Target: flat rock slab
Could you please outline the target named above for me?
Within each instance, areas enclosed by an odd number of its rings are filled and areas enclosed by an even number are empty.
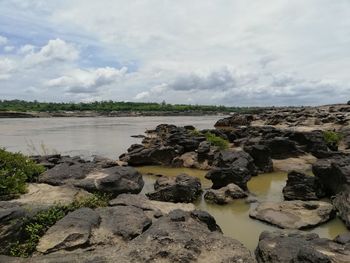
[[[44,253],[47,253],[63,249],[72,249],[77,247],[82,246],[88,242],[92,229],[98,225],[99,221],[99,215],[93,210],[89,208],[82,208],[70,213],[62,219],[60,220],[46,232],[46,234],[41,238],[37,247],[37,251]]]
[[[27,189],[27,193],[22,195],[17,199],[10,201],[16,203],[23,205],[51,205],[59,203],[64,205],[72,203],[76,199],[87,197],[91,196],[91,194],[82,189],[80,189],[70,186],[54,186],[46,184],[40,183],[42,184],[28,184]]]
[[[111,206],[133,206],[141,209],[145,211],[150,211],[159,212],[163,214],[167,214],[172,211],[176,209],[180,209],[184,211],[191,211],[195,210],[195,206],[191,203],[177,203],[165,202],[150,200],[144,195],[122,194],[116,198],[110,201],[109,204]]]
[[[120,241],[127,241],[131,240],[141,234],[152,224],[152,220],[146,216],[142,209],[131,206],[118,206],[114,207],[97,208],[96,211],[101,217],[101,222],[98,229],[96,229],[92,235],[92,243],[104,244],[108,244],[112,245],[120,243]]]
[[[296,229],[302,229],[314,227],[329,220],[334,217],[335,213],[333,207],[330,203],[319,201],[284,201],[282,202],[264,202],[259,204],[254,208],[250,210],[250,217],[275,225],[281,228]]]
[[[283,231],[269,232],[265,231],[260,236],[258,245],[255,252],[258,263],[289,263],[293,262],[298,263],[329,263],[333,262],[342,263],[346,263],[350,262],[350,250],[348,246],[331,241],[327,239],[319,238],[317,234],[311,233],[306,233],[299,231],[287,232],[289,231]]]

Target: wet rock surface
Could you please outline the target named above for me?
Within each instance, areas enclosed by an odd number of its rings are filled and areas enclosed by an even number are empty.
[[[326,202],[318,201],[284,201],[280,202],[264,202],[259,204],[254,208],[251,209],[249,215],[251,217],[277,226],[281,228],[294,229],[302,229],[311,228],[328,221],[334,217],[335,213],[332,204]]]
[[[255,252],[258,263],[285,263],[296,262],[300,263],[305,262],[315,263],[328,262],[328,263],[335,262],[342,263],[349,262],[350,258],[350,251],[348,246],[340,244],[330,240],[319,238],[317,234],[300,232],[301,231],[291,232],[284,231],[268,232],[266,231],[261,234],[259,238],[259,242]]]

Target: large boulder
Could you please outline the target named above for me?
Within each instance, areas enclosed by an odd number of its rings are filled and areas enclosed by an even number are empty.
[[[267,139],[260,142],[269,148],[271,153],[271,157],[274,159],[284,159],[297,156],[303,153],[297,146],[295,142],[286,137],[273,137],[275,138]]]
[[[204,216],[194,212],[189,213],[179,210],[175,210],[168,215],[161,218],[157,221],[144,233],[130,242],[128,247],[124,255],[132,262],[244,262],[246,263],[255,262],[249,251],[240,242],[224,236],[219,232],[214,230],[209,230],[208,222],[215,220],[211,217],[208,221],[208,216]]]
[[[120,156],[120,160],[126,162],[130,165],[134,166],[147,165],[170,165],[172,161],[178,154],[177,150],[175,148],[168,146],[152,145],[149,147],[139,144],[134,144],[128,149],[128,153],[124,154]]]
[[[98,191],[109,193],[116,195],[124,193],[133,193],[135,194],[140,193],[144,185],[144,182],[141,175],[135,168],[129,167],[123,167],[117,166],[115,167],[107,168],[103,169],[95,170],[86,175],[84,179],[79,180],[75,180],[71,182],[74,186],[84,189],[91,192]]]
[[[254,120],[254,116],[250,114],[233,114],[235,115],[225,118],[221,119],[216,122],[214,126],[217,127],[233,127],[246,126],[250,125],[253,120]]]
[[[210,189],[205,193],[204,197],[207,202],[210,202],[218,204],[226,204],[231,202],[235,199],[243,198],[247,197],[247,193],[244,191],[238,186],[234,184],[228,184],[228,185],[222,188],[216,190],[214,189]]]
[[[252,157],[254,161],[255,166],[259,169],[259,173],[268,173],[273,171],[273,164],[272,162],[270,149],[267,146],[263,145],[255,144],[257,145],[246,146],[244,147],[244,151],[250,154]]]
[[[40,238],[39,244],[37,246],[37,251],[44,253],[48,253],[59,250],[64,249],[73,249],[84,245],[88,242],[93,228],[98,226],[99,220],[99,216],[96,212],[89,208],[82,208],[70,213],[62,219],[60,220],[47,231],[44,236]]]
[[[342,263],[350,262],[350,251],[349,246],[337,243],[327,239],[320,238],[317,234],[298,231],[289,232],[285,231],[268,232],[266,231],[260,234],[258,246],[255,251],[257,262],[262,263],[329,263],[333,262]]]
[[[340,156],[329,159],[321,159],[316,162],[313,166],[312,170],[315,175],[319,180],[325,188],[326,193],[329,195],[334,195],[344,190],[350,189],[350,156]]]
[[[223,168],[214,168],[209,171],[205,176],[205,178],[211,180],[213,183],[212,188],[215,189],[219,189],[226,186],[231,183],[235,184],[241,188],[245,191],[249,190],[248,189],[247,187],[247,183],[251,178],[251,174],[247,168],[243,167],[239,167],[233,166],[235,167]]]
[[[334,210],[332,204],[326,202],[318,201],[301,201],[296,201],[267,202],[260,203],[255,207],[250,210],[249,216],[256,219],[275,225],[281,228],[294,229],[304,229],[311,228],[328,221],[335,216]]]
[[[335,208],[338,212],[339,217],[345,222],[346,226],[350,229],[350,191],[343,191],[339,193],[338,193],[333,200],[333,204]]]
[[[145,194],[151,199],[154,200],[170,202],[180,202],[187,203],[192,202],[197,199],[201,192],[201,183],[199,179],[195,177],[192,177],[186,174],[181,174],[175,177],[161,177],[157,179],[154,186],[155,191],[150,193]]]
[[[307,175],[296,171],[292,171],[288,173],[288,177],[286,185],[283,189],[283,195],[286,200],[305,200],[303,201],[312,200],[317,200],[325,196],[322,185],[319,181],[317,177]]]

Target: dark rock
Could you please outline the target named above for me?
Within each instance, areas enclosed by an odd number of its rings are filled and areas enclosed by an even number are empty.
[[[191,212],[191,216],[200,221],[205,223],[210,231],[215,231],[222,232],[220,227],[216,224],[216,222],[215,218],[208,213],[208,212],[200,210],[195,210]]]
[[[214,168],[209,171],[205,176],[205,177],[213,182],[212,188],[215,189],[219,189],[228,185],[229,184],[233,183],[235,184],[244,190],[248,190],[247,186],[247,182],[251,179],[251,175],[250,171],[246,168],[245,167],[233,166],[235,167],[223,168]]]
[[[101,244],[105,243],[109,244],[113,236],[120,237],[126,241],[131,240],[141,234],[150,227],[152,223],[151,219],[147,217],[143,210],[139,208],[132,206],[118,206],[114,207],[97,208],[96,211],[101,217],[101,222],[99,228],[94,232],[93,237],[94,242]]]
[[[286,200],[305,200],[303,201],[312,200],[317,200],[325,196],[322,184],[319,181],[317,177],[311,176],[295,171],[288,172],[288,179],[286,185],[283,189],[283,195]]]
[[[298,149],[296,143],[288,138],[284,137],[276,137],[274,138],[262,141],[260,142],[265,145],[270,149],[271,153],[271,157],[274,159],[284,159],[297,156],[303,153],[302,151]]]
[[[261,233],[258,245],[255,252],[258,263],[315,263],[346,262],[350,262],[350,251],[343,245],[339,244],[327,239],[322,239],[318,237],[318,235],[313,233],[297,232],[277,231],[272,233],[266,231]]]
[[[208,158],[208,154],[210,151],[211,147],[211,143],[207,141],[204,141],[200,143],[197,150],[198,157],[198,161],[201,162]]]
[[[268,173],[273,171],[273,164],[272,162],[270,149],[264,145],[251,145],[253,146],[248,146],[244,147],[244,151],[245,151],[251,155],[254,160],[255,165],[258,169],[260,173]]]
[[[204,197],[206,201],[211,202],[218,204],[226,204],[233,201],[234,199],[243,198],[247,197],[247,193],[243,191],[240,187],[234,184],[228,184],[228,185],[222,188],[216,190],[214,189],[210,189],[205,193]]]
[[[327,194],[330,195],[334,195],[338,193],[343,190],[350,189],[350,156],[339,156],[329,159],[320,159],[314,164],[312,168],[313,172],[320,182],[324,187]]]
[[[254,120],[254,116],[250,114],[234,114],[233,116],[222,119],[216,122],[214,126],[217,127],[229,127],[246,126],[250,125],[253,120]]]
[[[346,233],[341,234],[337,236],[336,237],[334,240],[336,242],[342,244],[349,244],[350,242],[350,232],[346,232]]]
[[[192,202],[200,195],[201,191],[201,184],[199,179],[195,177],[188,176],[187,174],[181,174],[175,177],[162,177],[157,180],[154,186],[155,190],[154,192],[148,193],[146,194],[150,199],[155,200],[170,202],[182,202],[187,203]]]
[[[222,236],[221,232],[211,231],[207,228],[207,222],[203,222],[203,215],[193,215],[186,213],[182,215],[180,222],[172,219],[170,215],[162,217],[158,220],[145,232],[130,242],[126,252],[122,254],[132,262],[181,262],[185,263],[194,262],[239,262],[250,263],[255,261],[248,250],[241,245],[238,241]]]
[[[345,190],[336,195],[332,202],[335,208],[338,212],[339,217],[345,222],[346,226],[350,229],[350,192],[349,190],[345,191]]]
[[[64,249],[72,249],[83,246],[87,243],[91,234],[92,229],[98,225],[99,221],[99,216],[96,212],[89,208],[82,208],[70,213],[62,219],[60,220],[47,231],[44,236],[40,238],[39,244],[37,246],[37,251],[44,253],[48,253],[59,250]]]

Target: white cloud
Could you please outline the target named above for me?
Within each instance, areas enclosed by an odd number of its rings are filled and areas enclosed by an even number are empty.
[[[21,46],[18,51],[19,54],[24,54],[33,53],[35,49],[35,46],[28,44]]]
[[[64,76],[50,80],[45,84],[49,87],[53,87],[64,88],[66,92],[71,93],[94,93],[98,92],[101,87],[114,83],[122,78],[126,73],[127,69],[123,68],[119,70],[114,68],[107,67],[105,68],[100,68],[89,70],[76,69]]]
[[[5,46],[4,49],[5,52],[11,52],[16,48],[13,46]]]
[[[16,62],[16,72],[8,83],[13,89],[13,94],[21,94],[23,85],[35,87],[43,92],[36,92],[45,99],[59,96],[63,100],[89,100],[95,98],[101,99],[163,101],[181,103],[188,101],[195,103],[238,105],[285,104],[320,104],[346,101],[350,95],[350,77],[348,73],[350,52],[350,2],[346,0],[281,0],[259,1],[254,0],[176,1],[151,0],[128,1],[88,0],[36,1],[32,3],[15,0],[10,4],[0,1],[0,17],[12,17],[15,22],[19,11],[23,22],[23,28],[14,23],[10,29],[25,39],[37,39],[19,48],[17,57],[7,56]],[[125,64],[130,70],[121,77],[98,76],[97,70],[109,67],[115,70]],[[51,39],[53,35],[58,39],[50,40],[45,46],[38,46],[42,39]],[[8,40],[12,45],[15,41]]]
[[[69,62],[77,60],[79,57],[79,50],[72,44],[68,43],[63,40],[59,39],[49,40],[47,45],[43,46],[38,52],[32,52],[25,57],[25,62],[30,65],[40,64],[50,62]],[[23,48],[28,51],[29,49],[27,45],[27,48]]]
[[[1,59],[0,57],[0,80],[10,79],[12,71],[15,69],[15,62],[7,58]]]
[[[3,45],[7,44],[8,40],[6,37],[0,35],[0,46]]]

